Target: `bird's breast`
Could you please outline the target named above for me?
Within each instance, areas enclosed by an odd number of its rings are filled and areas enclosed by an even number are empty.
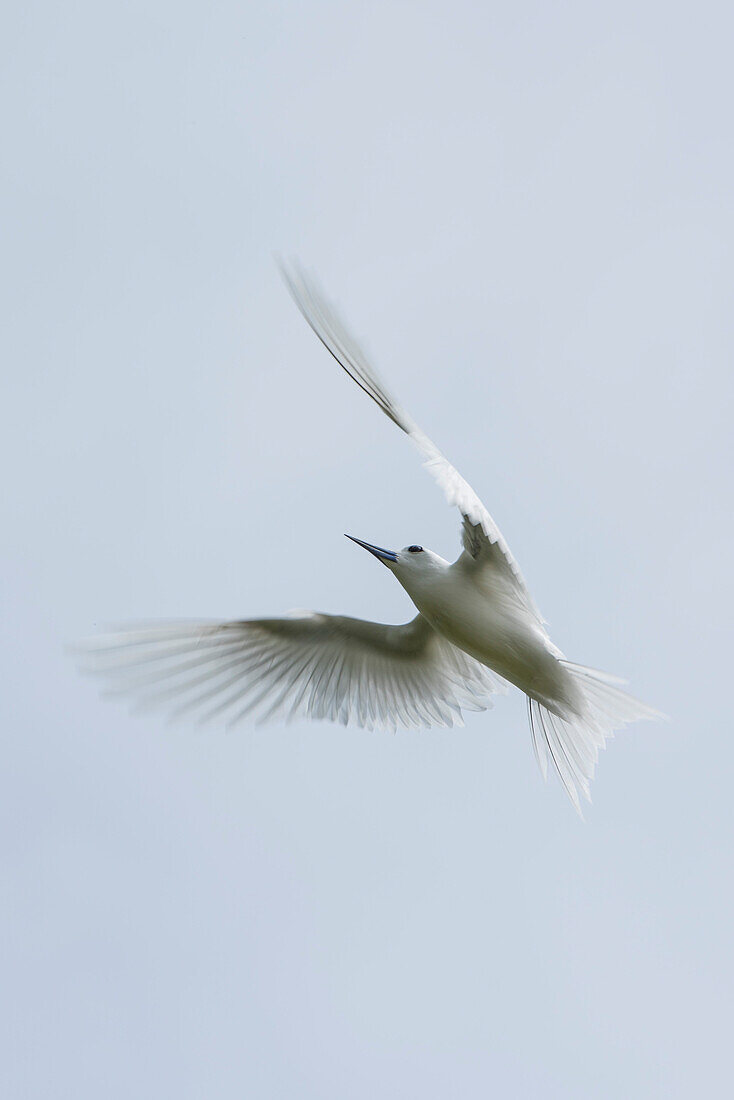
[[[534,696],[545,697],[554,695],[560,686],[558,682],[563,670],[549,648],[547,637],[540,626],[513,600],[488,595],[473,585],[448,582],[428,592],[411,594],[416,605],[435,630],[453,644],[521,689]]]

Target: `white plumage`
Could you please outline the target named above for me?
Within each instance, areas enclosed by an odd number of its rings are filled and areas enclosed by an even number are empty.
[[[110,678],[114,689],[138,697],[142,702],[167,704],[172,713],[192,712],[204,719],[219,717],[233,723],[250,714],[258,720],[303,717],[385,729],[462,725],[462,710],[483,710],[491,706],[491,696],[513,684],[527,694],[533,746],[544,777],[550,759],[575,807],[580,810],[579,791],[587,797],[599,751],[613,730],[636,719],[659,717],[658,713],[624,692],[615,678],[568,661],[552,642],[505,539],[477,495],[386,389],[356,343],[309,277],[296,268],[283,272],[296,304],[319,339],[351,378],[415,444],[449,502],[461,510],[463,554],[452,564],[418,545],[392,552],[355,539],[386,565],[409,594],[419,613],[410,623],[394,626],[311,612],[295,612],[283,618],[222,622],[164,623],[102,636],[87,647],[92,669]]]
[[[105,636],[96,652],[96,670],[119,676],[121,689],[149,703],[167,702],[174,712],[194,711],[202,720],[220,716],[233,724],[249,714],[261,721],[276,717],[324,719],[371,728],[389,729],[461,725],[461,709],[483,710],[491,705],[490,694],[507,689],[496,675],[441,638],[420,615],[406,625],[394,626],[305,611],[282,618],[225,622],[176,622]]]

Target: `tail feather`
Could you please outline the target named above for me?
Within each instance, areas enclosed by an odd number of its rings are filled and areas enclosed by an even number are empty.
[[[590,783],[593,778],[599,752],[616,730],[634,721],[665,718],[660,712],[631,696],[619,686],[623,681],[597,670],[563,660],[562,665],[572,677],[582,700],[578,714],[561,717],[533,698],[528,697],[528,710],[534,752],[545,780],[550,759],[572,803],[581,816],[580,792],[590,802]]]

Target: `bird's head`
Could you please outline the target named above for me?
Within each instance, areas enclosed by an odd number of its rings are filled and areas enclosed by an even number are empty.
[[[429,549],[414,543],[398,551],[388,550],[348,535],[346,537],[368,551],[390,569],[402,585],[410,592],[411,588],[418,587],[424,582],[429,581],[448,567],[449,563]]]

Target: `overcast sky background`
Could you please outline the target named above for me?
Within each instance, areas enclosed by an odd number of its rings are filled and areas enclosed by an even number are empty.
[[[28,1],[3,14],[3,459],[2,926],[2,1096],[24,1098],[406,1098],[624,1098],[721,1096],[731,1087],[732,937],[732,308],[732,19],[729,4],[609,3],[47,3]],[[572,658],[628,677],[636,693],[672,716],[619,734],[602,758],[584,824],[554,780],[544,785],[533,758],[523,699],[517,692],[457,730],[380,734],[325,725],[201,730],[102,701],[62,648],[99,624],[154,617],[248,617],[307,607],[399,622],[412,614],[404,591],[342,532],[391,546],[419,541],[454,557],[459,524],[402,436],[340,373],[295,311],[273,265],[273,252],[299,256],[319,277],[406,406],[473,484],[501,526],[560,645]]]

